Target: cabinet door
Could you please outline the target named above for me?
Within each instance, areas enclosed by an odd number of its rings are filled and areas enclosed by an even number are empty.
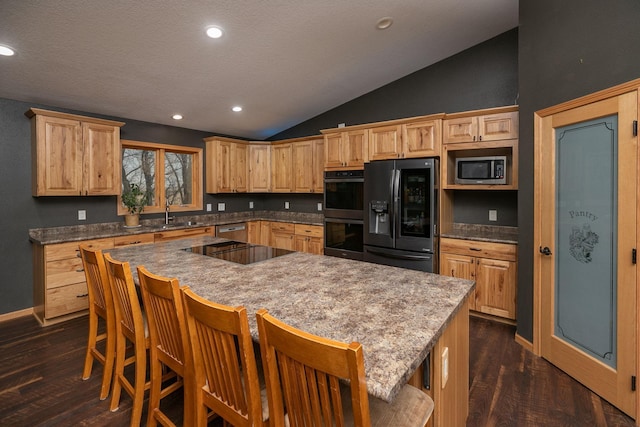
[[[402,149],[401,144],[402,126],[384,126],[370,129],[369,134],[369,160],[374,160],[395,159],[401,156]]]
[[[83,142],[83,194],[88,195],[118,195],[121,191],[121,157],[119,133],[119,128],[108,125],[82,122]]]
[[[491,141],[507,139],[514,139],[518,137],[518,112],[509,112],[507,113],[503,113],[480,116],[478,117],[479,141]]]
[[[315,193],[320,193],[321,195],[324,191],[324,139],[317,139],[312,142],[313,148],[313,185],[311,191]]]
[[[271,148],[271,191],[274,192],[287,193],[292,192],[293,187],[292,168],[292,160],[293,156],[292,151],[292,143],[285,144],[273,145]]]
[[[270,145],[250,145],[249,150],[249,192],[270,192]]]
[[[34,134],[34,143],[32,148],[36,153],[36,162],[34,166],[37,172],[37,177],[33,187],[33,196],[77,196],[82,194],[82,129],[80,121],[38,115],[36,119],[36,128]]]
[[[233,188],[235,192],[247,192],[248,188],[248,184],[247,180],[248,174],[248,148],[246,144],[233,144],[232,157],[234,160],[232,164]]]
[[[440,274],[467,280],[476,280],[476,268],[475,264],[476,258],[462,255],[446,253],[440,253]],[[475,291],[473,291],[469,298],[470,307],[468,308],[475,310],[476,308],[476,302],[475,304],[476,296]]]
[[[365,161],[368,161],[368,130],[360,130],[358,131],[351,131],[346,133],[346,138],[343,142],[343,154],[345,161],[345,166],[352,169],[363,169]]]
[[[273,230],[271,234],[271,246],[278,248],[291,250],[295,250],[294,235],[293,233],[278,231]]]
[[[232,192],[233,187],[232,180],[232,147],[233,143],[226,141],[218,141],[216,144],[216,193],[227,193]]]
[[[403,125],[402,150],[401,156],[407,158],[434,157],[440,155],[441,137],[441,130],[442,124],[441,120],[420,122]]]
[[[464,117],[462,118],[450,119],[444,120],[443,128],[444,127],[443,143],[451,143],[472,142],[476,141],[478,133],[478,117]]]
[[[477,266],[476,309],[481,312],[511,319],[515,319],[516,301],[516,270],[515,263],[510,261],[495,260],[479,258],[476,262]]]
[[[316,162],[314,156],[314,141],[301,141],[293,144],[293,165],[294,191],[297,193],[309,193],[314,191],[314,177],[315,169],[314,167]]]
[[[294,240],[295,251],[302,252],[309,252],[309,247],[308,243],[309,239],[307,236],[297,235],[295,235]]]
[[[325,168],[341,168],[344,166],[343,153],[343,133],[334,133],[325,135],[324,140],[324,162]]]
[[[308,237],[308,252],[313,254],[322,255],[324,252],[324,242],[322,237]]]
[[[271,243],[271,223],[268,221],[260,221],[260,244],[266,246],[272,246]]]
[[[247,224],[247,242],[253,244],[261,244],[261,238],[260,233],[261,229],[260,225],[260,221],[248,221]]]

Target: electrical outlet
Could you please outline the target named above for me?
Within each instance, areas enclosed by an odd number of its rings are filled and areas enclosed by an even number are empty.
[[[208,212],[212,211],[212,205],[213,204],[209,203],[206,206],[206,211]]]
[[[78,220],[86,220],[86,210],[78,210]]]
[[[447,382],[448,378],[449,366],[448,351],[448,347],[445,347],[442,352],[441,363],[441,380],[442,388],[444,388]]]
[[[345,127],[345,123],[340,123],[336,126],[339,128],[341,128]]]
[[[497,210],[489,210],[489,221],[497,221]]]
[[[225,203],[218,203],[218,211],[225,211],[225,207],[226,209]]]
[[[285,209],[289,209],[290,207],[290,203],[287,201],[284,202],[284,207]]]
[[[249,203],[249,208],[252,209],[254,208],[254,203],[255,202],[251,201]]]
[[[317,209],[318,211],[322,211],[322,204],[323,203],[319,202],[317,204]]]

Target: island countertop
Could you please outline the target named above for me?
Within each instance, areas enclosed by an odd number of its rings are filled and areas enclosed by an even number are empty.
[[[212,237],[194,238],[119,249],[109,251],[115,259],[129,262],[137,283],[136,266],[143,265],[154,274],[178,278],[181,286],[188,285],[194,292],[212,301],[233,306],[243,305],[247,309],[252,337],[258,341],[255,312],[264,307],[274,316],[287,323],[314,334],[345,342],[357,341],[363,344],[368,392],[372,395],[390,402],[425,358],[474,287],[476,282],[410,270],[333,257],[296,252],[254,264],[242,265],[197,254],[182,249],[226,240]]]

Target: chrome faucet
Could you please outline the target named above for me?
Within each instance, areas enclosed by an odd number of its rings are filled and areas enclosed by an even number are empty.
[[[165,198],[166,203],[165,204],[165,225],[169,225],[169,221],[173,220],[174,218],[173,216],[169,216],[170,210],[170,205],[168,199],[169,198]]]

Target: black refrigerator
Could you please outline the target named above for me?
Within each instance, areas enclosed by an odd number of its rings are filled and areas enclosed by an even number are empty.
[[[364,260],[370,262],[429,272],[434,272],[434,252],[437,233],[438,159],[432,158],[374,161],[364,165]]]

